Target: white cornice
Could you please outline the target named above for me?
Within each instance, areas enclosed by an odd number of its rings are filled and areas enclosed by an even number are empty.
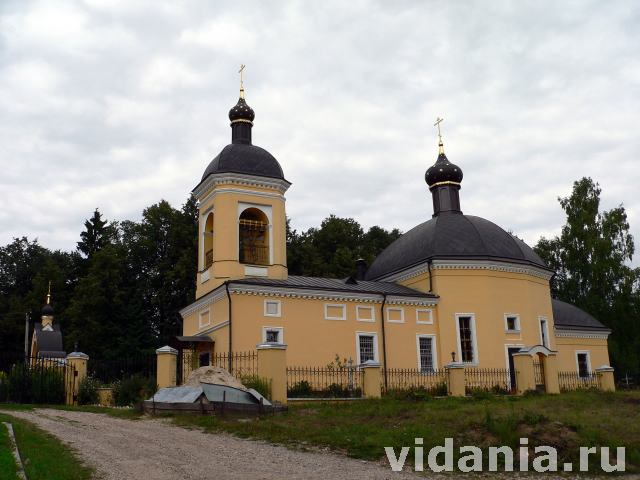
[[[336,301],[350,301],[362,303],[381,303],[384,297],[382,294],[320,290],[307,289],[291,287],[281,287],[257,285],[243,285],[233,284],[229,287],[231,293],[242,295],[249,295],[268,296],[284,298],[293,298],[323,300]],[[386,304],[392,305],[435,306],[438,302],[437,298],[414,297],[410,296],[394,295],[388,294]]]
[[[229,324],[229,320],[225,320],[225,321],[219,323],[211,327],[202,330],[197,332],[196,335],[206,335],[226,326]]]
[[[258,187],[275,190],[283,195],[291,185],[287,180],[237,173],[219,173],[209,175],[191,192],[199,199],[209,190],[217,185],[226,184],[230,184],[254,187]]]
[[[531,275],[548,281],[552,277],[553,273],[538,267],[509,262],[481,260],[432,260],[431,267],[432,270],[460,269],[473,270],[488,270]],[[397,273],[380,278],[378,280],[398,282],[413,278],[429,271],[429,262],[423,262],[419,264]]]
[[[611,332],[609,331],[596,332],[588,330],[579,330],[565,329],[555,326],[555,337],[570,338],[593,339],[601,339],[606,340]]]
[[[186,307],[179,311],[180,315],[184,318],[192,313],[201,309],[201,308],[214,303],[226,296],[226,290],[218,288],[207,294]]]
[[[253,197],[257,197],[273,199],[280,199],[284,201],[285,197],[280,193],[275,193],[263,192],[249,189],[241,188],[216,188],[203,198],[200,200],[201,204],[205,204],[215,197],[220,194],[233,193],[243,195],[250,195]]]

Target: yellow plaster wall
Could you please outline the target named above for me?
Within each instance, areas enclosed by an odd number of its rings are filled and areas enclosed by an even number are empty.
[[[576,351],[588,351],[589,353],[591,370],[593,371],[597,368],[604,365],[609,366],[610,362],[607,344],[607,340],[603,339],[564,337],[556,337],[556,343],[558,351],[558,371],[577,371]]]

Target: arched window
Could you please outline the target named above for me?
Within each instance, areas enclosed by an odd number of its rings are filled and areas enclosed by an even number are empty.
[[[241,263],[257,265],[269,265],[269,226],[268,219],[262,211],[256,208],[248,208],[241,213],[239,221],[239,260]]]
[[[206,220],[203,234],[204,256],[204,268],[207,269],[212,265],[213,261],[213,240],[214,218],[214,213],[209,213]]]

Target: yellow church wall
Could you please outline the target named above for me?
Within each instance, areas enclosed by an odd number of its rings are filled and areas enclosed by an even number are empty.
[[[581,338],[557,336],[556,341],[558,356],[558,370],[562,371],[577,372],[577,358],[576,354],[579,352],[588,352],[589,356],[590,370],[592,371],[601,366],[609,366],[610,362],[607,343],[607,339],[593,338]]]

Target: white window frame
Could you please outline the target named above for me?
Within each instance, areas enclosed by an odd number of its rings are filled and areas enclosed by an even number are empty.
[[[433,325],[434,322],[433,317],[433,309],[417,309],[415,310],[416,314],[416,323],[418,324],[429,325]],[[428,314],[429,320],[425,321],[423,321],[419,320],[419,313],[423,313],[425,312],[429,313]]]
[[[214,214],[214,207],[212,206],[200,213],[200,222],[202,226],[201,229],[201,241],[199,247],[199,270],[203,271],[205,267],[205,246],[206,224],[209,214]],[[214,216],[214,222],[215,220],[215,214]]]
[[[405,323],[404,311],[404,307],[386,307],[386,313],[387,323]],[[391,321],[389,313],[392,311],[399,311],[400,313],[400,320],[392,320]]]
[[[379,363],[378,335],[377,332],[363,331],[356,331],[355,341],[357,365],[362,365],[360,354],[360,336],[373,336],[374,338],[373,344],[374,352],[374,361]]]
[[[340,321],[345,321],[347,318],[347,311],[346,304],[340,304],[324,303],[324,316],[325,320]],[[333,317],[328,315],[329,308],[342,308],[342,316],[338,317]]]
[[[376,315],[375,308],[372,306],[357,305],[356,308],[356,317],[357,321],[362,322],[375,323],[376,321]],[[360,314],[361,309],[362,310],[366,310],[370,312],[370,314],[369,318],[362,318]]]
[[[505,328],[505,332],[508,333],[521,333],[521,329],[520,314],[506,313],[504,315]],[[508,319],[510,318],[515,318],[515,329],[509,329],[508,324]]]
[[[479,357],[477,337],[476,330],[476,318],[474,313],[455,313],[455,322],[457,342],[458,363],[462,363],[470,365],[479,365]],[[460,332],[460,328],[459,319],[462,317],[470,317],[470,324],[472,336],[473,356],[473,361],[469,362],[463,362],[462,357],[462,353]]]
[[[262,342],[265,343],[267,342],[267,331],[279,331],[278,336],[279,342],[277,343],[284,344],[284,327],[270,326],[263,326],[262,329]]]
[[[267,299],[265,300],[264,301],[264,316],[271,317],[281,317],[281,301],[279,300]],[[268,304],[276,304],[276,313],[274,314],[268,312]]]
[[[543,316],[538,316],[538,322],[539,332],[540,344],[550,349],[551,345],[549,333],[549,322],[547,317]],[[542,330],[543,320],[544,322],[545,335],[547,340],[547,344],[545,346]]]
[[[579,377],[580,371],[578,357],[579,354],[586,354],[587,365],[588,373],[590,376],[593,372],[591,366],[590,351],[588,350],[575,350],[576,371]],[[584,377],[580,377],[578,378],[582,378]]]
[[[419,371],[422,372],[421,360],[420,355],[420,338],[432,338],[432,358],[433,368],[435,372],[438,368],[438,363],[436,339],[436,335],[432,334],[416,334],[417,361],[417,366]]]
[[[211,318],[210,309],[208,309],[203,312],[200,312],[198,316],[198,325],[200,329],[205,327],[211,324]],[[202,322],[202,318],[205,317],[206,316],[207,320],[206,324]]]

